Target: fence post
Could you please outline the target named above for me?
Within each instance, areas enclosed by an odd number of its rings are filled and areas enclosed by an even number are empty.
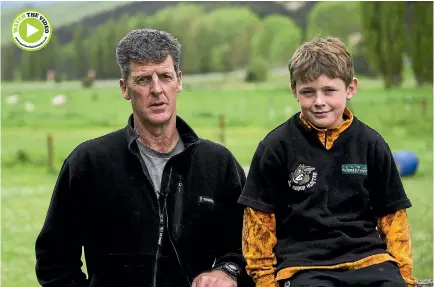
[[[219,131],[220,139],[220,143],[224,145],[225,143],[225,119],[224,115],[220,115],[219,118]]]
[[[54,156],[52,155],[54,154],[53,149],[53,139],[51,134],[47,134],[47,169],[50,173],[54,171],[53,160]]]
[[[421,101],[421,103],[422,115],[424,119],[426,116],[427,102],[426,98],[423,98]]]

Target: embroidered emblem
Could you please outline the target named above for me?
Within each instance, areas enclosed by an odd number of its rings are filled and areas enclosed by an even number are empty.
[[[199,201],[200,203],[204,203],[205,202],[210,204],[214,204],[214,200],[211,198],[203,196],[199,196]]]
[[[304,164],[300,164],[296,169],[294,172],[290,173],[289,179],[288,181],[289,187],[290,187],[294,190],[298,191],[302,191],[312,187],[316,184],[317,177],[317,173],[315,170],[315,168]]]
[[[367,165],[363,164],[345,164],[341,166],[343,175],[344,174],[356,174],[367,175],[368,173]]]

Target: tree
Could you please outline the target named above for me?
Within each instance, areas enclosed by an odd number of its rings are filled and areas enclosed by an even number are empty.
[[[2,81],[11,81],[13,78],[14,69],[19,66],[14,63],[15,50],[15,46],[12,44],[9,45],[5,47],[2,47],[1,52],[1,64],[2,78],[1,76]]]
[[[365,46],[365,56],[374,69],[382,76],[386,88],[400,85],[402,81],[403,60],[404,52],[404,44],[406,40],[404,19],[405,7],[405,2],[360,2],[361,10],[363,35]]]
[[[86,55],[87,51],[85,44],[84,37],[84,33],[83,29],[84,29],[82,25],[77,25],[77,26],[74,31],[73,39],[74,53],[73,60],[74,58],[73,65],[73,69],[74,73],[77,78],[81,78],[85,75],[86,71],[86,64],[88,60]]]
[[[301,29],[292,20],[288,19],[287,28],[279,31],[275,36],[270,45],[269,54],[269,60],[272,65],[277,66],[287,65],[290,59],[295,51],[299,45],[301,41],[302,33]]]
[[[326,1],[316,3],[308,15],[308,38],[311,39],[316,36],[321,35],[331,36],[340,38],[343,42],[348,43],[350,36],[356,33],[360,33],[362,28],[361,26],[360,7],[359,2],[346,1],[340,2],[330,2]]]
[[[279,15],[270,15],[264,18],[256,33],[254,35],[251,42],[251,54],[267,61],[280,62],[282,58],[287,58],[293,49],[293,45],[298,46],[301,40],[301,33],[296,32],[300,30],[294,22],[287,17]],[[294,37],[291,44],[288,44],[288,41],[281,38],[282,37]],[[278,46],[281,41],[286,47],[290,46],[290,48],[286,48],[282,51]],[[270,48],[274,45],[273,49]],[[288,49],[288,52],[285,51]]]
[[[409,53],[411,60],[412,67],[418,86],[422,85],[424,83],[432,83],[433,79],[433,66],[431,65],[433,62],[433,15],[432,17],[433,6],[433,2],[409,2],[410,8],[410,32],[409,39],[410,49]]]
[[[197,48],[194,37],[197,35],[190,33],[193,24],[197,19],[201,19],[205,13],[200,5],[189,3],[180,3],[180,4],[163,9],[154,14],[149,21],[149,26],[153,28],[166,30],[175,36],[181,44],[183,52],[181,56],[181,70],[185,73],[193,73],[198,72],[199,61],[198,60],[198,54],[201,51]]]

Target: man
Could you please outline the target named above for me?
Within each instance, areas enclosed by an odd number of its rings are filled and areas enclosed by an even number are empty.
[[[115,52],[122,75],[120,86],[124,98],[131,101],[133,111],[125,128],[80,144],[65,160],[56,183],[45,223],[36,242],[36,272],[39,283],[43,286],[79,286],[100,287],[151,286],[155,287],[176,286],[211,287],[249,286],[253,283],[245,272],[245,263],[241,251],[241,240],[243,209],[237,201],[245,182],[244,172],[233,156],[225,147],[198,137],[189,125],[176,114],[177,93],[182,90],[182,75],[180,67],[181,46],[175,38],[167,32],[148,29],[131,30],[119,43]],[[81,269],[82,263],[80,258],[84,246],[88,279]]]

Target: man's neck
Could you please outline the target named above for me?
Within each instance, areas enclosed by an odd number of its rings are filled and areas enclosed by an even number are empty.
[[[140,139],[145,145],[154,150],[158,152],[165,153],[170,152],[176,145],[178,141],[179,137],[178,132],[176,128],[176,117],[170,120],[167,124],[159,126],[147,125],[134,116],[134,123],[135,129],[138,134]]]

